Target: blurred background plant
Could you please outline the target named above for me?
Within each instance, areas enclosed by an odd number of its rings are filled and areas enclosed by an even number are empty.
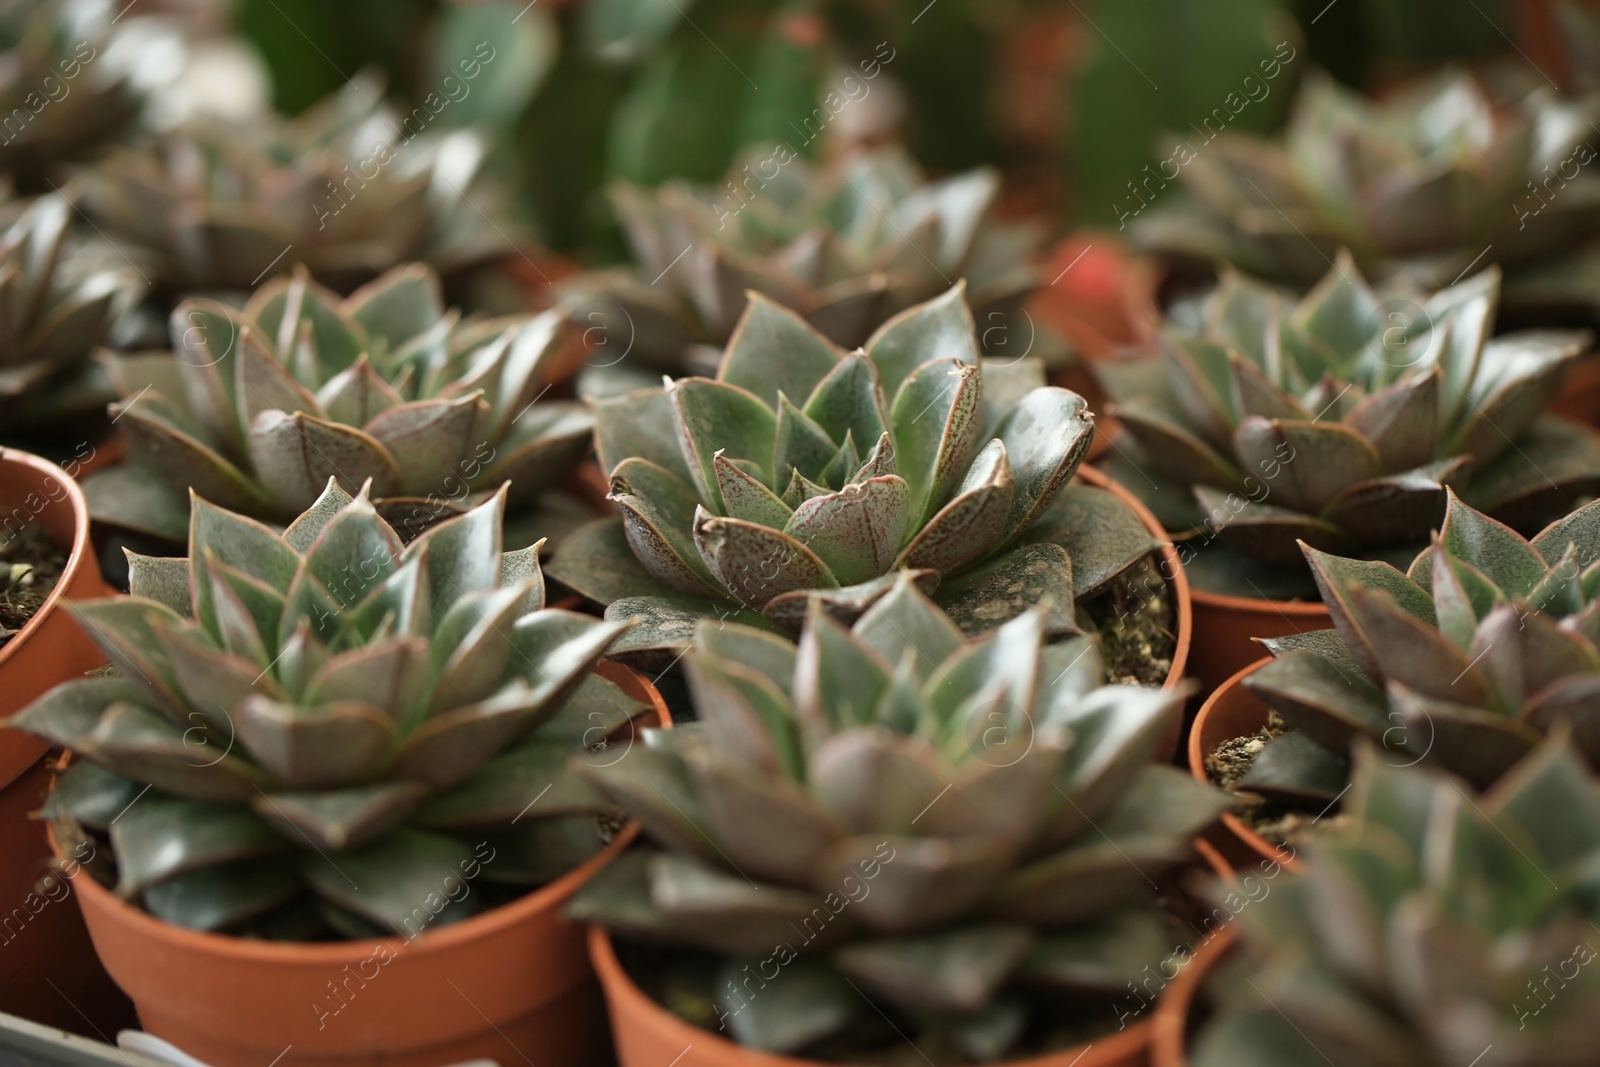
[[[1225,5],[1169,0],[1124,5],[1056,0],[501,0],[132,0],[6,0],[0,8],[1,166],[25,192],[59,183],[64,161],[91,162],[107,144],[219,116],[240,135],[276,128],[263,106],[294,116],[367,74],[382,79],[397,117],[423,109],[433,136],[473,127],[495,146],[486,169],[514,195],[494,218],[529,279],[551,272],[523,238],[592,264],[617,260],[625,251],[605,189],[615,179],[652,187],[674,178],[713,183],[752,145],[789,144],[801,157],[832,158],[851,146],[901,140],[935,176],[989,164],[1005,172],[1008,213],[1050,212],[1064,227],[1115,225],[1172,155],[1173,139],[1223,124],[1235,132],[1270,134],[1284,123],[1296,86],[1314,68],[1357,90],[1377,91],[1446,63],[1461,63],[1507,92],[1545,84],[1590,91],[1600,76],[1600,18],[1570,4],[1484,0],[1465,11],[1442,0],[1243,0]],[[483,65],[468,85],[460,64],[476,55]],[[268,133],[266,142],[282,156],[292,150]]]
[[[999,264],[1037,277],[1027,338],[1059,333],[1089,357],[1147,339],[1141,324],[1181,273],[1122,260],[1119,233],[1183,207],[1250,197],[1252,145],[1277,145],[1290,115],[1332,115],[1311,105],[1338,90],[1381,97],[1400,114],[1389,131],[1379,107],[1358,142],[1327,132],[1330,168],[1370,165],[1391,133],[1411,161],[1475,192],[1457,214],[1496,212],[1500,234],[1537,206],[1538,223],[1587,252],[1591,196],[1600,182],[1550,183],[1539,162],[1573,160],[1541,141],[1531,153],[1510,118],[1549,98],[1579,117],[1600,88],[1600,5],[1588,0],[1478,0],[1464,9],[1440,0],[1152,0],[1136,5],[1073,0],[286,0],[0,0],[0,202],[59,189],[74,203],[74,229],[100,256],[139,273],[148,296],[104,341],[117,349],[159,344],[172,306],[195,291],[239,293],[302,264],[341,293],[402,261],[426,260],[443,273],[449,298],[469,311],[505,312],[555,302],[572,273],[628,261],[617,189],[657,198],[682,186],[709,200],[745,191],[751,161],[787,169],[773,203],[805,173],[834,173],[860,149],[906,159],[936,188],[965,189],[961,175],[999,174],[991,205],[953,204],[951,215],[1009,229],[1026,220],[1051,240]],[[1599,318],[1600,254],[1570,265],[1531,263],[1525,283],[1569,324]],[[1328,246],[1394,236],[1366,215],[1390,201],[1341,171],[1349,203],[1308,190]],[[907,245],[949,283],[996,264],[972,259],[973,235],[948,226],[932,237],[907,231]],[[1472,183],[1506,143],[1534,162],[1510,184]],[[1450,76],[1474,87],[1437,97],[1394,90]],[[785,221],[845,228],[826,208]],[[1463,240],[1447,247],[1452,263],[1479,254]],[[1498,242],[1477,270],[1512,254]],[[843,264],[820,264],[819,277],[842,276]]]

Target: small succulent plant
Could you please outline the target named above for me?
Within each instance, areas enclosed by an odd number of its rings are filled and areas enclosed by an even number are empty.
[[[1307,557],[1337,628],[1266,642],[1276,657],[1244,681],[1296,730],[1265,745],[1239,788],[1324,806],[1340,793],[1351,740],[1364,737],[1391,749],[1394,762],[1433,762],[1481,787],[1489,786],[1561,723],[1570,728],[1575,748],[1600,769],[1600,501],[1590,503],[1529,540],[1467,506],[1452,494],[1445,523],[1432,544],[1404,574],[1386,563],[1345,559],[1306,548]]]
[[[1190,839],[1224,810],[1226,796],[1149,760],[1160,738],[1180,713],[1183,691],[1104,685],[1094,638],[1047,644],[1048,610],[1034,608],[980,639],[970,640],[904,575],[848,631],[814,604],[798,644],[736,624],[703,623],[684,661],[699,722],[671,731],[649,731],[624,764],[578,769],[629,812],[662,848],[626,855],[574,900],[573,913],[626,936],[711,952],[721,959],[712,990],[717,1025],[742,1044],[793,1053],[892,1012],[916,1039],[950,1044],[974,1059],[995,1060],[1065,1019],[1112,1029],[1112,1002],[1140,969],[1167,958],[1175,941],[1155,897],[1156,880],[1190,858]]]
[[[1197,305],[1179,307],[1159,340],[1159,354],[1105,371],[1106,386],[1117,401],[1114,411],[1137,443],[1112,463],[1131,490],[1144,496],[1172,531],[1209,529],[1191,574],[1200,587],[1243,595],[1310,596],[1312,592],[1297,541],[1342,554],[1411,559],[1443,515],[1446,487],[1453,486],[1474,504],[1523,528],[1536,529],[1600,484],[1600,434],[1542,411],[1587,342],[1587,334],[1563,331],[1522,331],[1491,338],[1499,294],[1499,272],[1491,269],[1431,295],[1397,282],[1374,291],[1342,253],[1333,269],[1299,302],[1231,271]]]
[[[48,434],[79,416],[100,412],[115,393],[103,368],[91,359],[94,349],[108,339],[119,316],[138,300],[143,284],[131,269],[106,266],[95,250],[69,236],[73,207],[60,194],[50,194],[10,210],[11,217],[0,239],[0,305],[10,309],[0,329],[0,435]]]
[[[1225,260],[1259,277],[1301,286],[1314,284],[1338,250],[1349,248],[1363,271],[1382,282],[1403,276],[1429,289],[1447,284],[1477,263],[1493,246],[1487,262],[1503,266],[1515,297],[1536,302],[1564,284],[1564,252],[1582,258],[1583,246],[1600,231],[1600,185],[1583,165],[1594,155],[1588,143],[1600,106],[1594,99],[1563,100],[1541,89],[1510,105],[1497,105],[1472,76],[1454,70],[1413,83],[1375,103],[1318,73],[1306,79],[1282,141],[1269,141],[1230,131],[1218,135],[1183,166],[1180,179],[1188,195],[1145,212],[1133,225],[1134,238],[1145,248],[1212,262]]]
[[[298,262],[307,265],[319,280],[344,292],[398,265],[418,259],[445,273],[512,250],[476,205],[484,206],[473,183],[487,146],[471,129],[439,135],[411,116],[394,115],[382,101],[382,84],[364,74],[292,120],[237,126],[200,122],[155,138],[139,146],[118,149],[76,175],[86,214],[164,290],[179,293],[249,290],[270,272],[285,273]]]
[[[1302,865],[1237,914],[1243,960],[1223,965],[1207,988],[1221,1006],[1199,1035],[1191,1058],[1196,1067],[1325,1063],[1332,1067],[1461,1067],[1552,1067],[1590,1063],[1600,1030],[1600,967],[1587,966],[1600,954],[1600,905],[1593,873],[1600,867],[1600,798],[1594,777],[1563,739],[1552,738],[1528,755],[1482,799],[1471,799],[1464,784],[1432,769],[1391,767],[1371,749],[1358,759],[1346,830],[1308,844]]]
[[[747,289],[799,311],[821,334],[845,348],[858,347],[886,318],[966,280],[975,313],[993,347],[1016,352],[1029,345],[1030,331],[1010,328],[1017,310],[1039,282],[1032,264],[1040,234],[992,218],[1000,186],[997,173],[981,169],[930,182],[900,149],[851,156],[828,168],[764,153],[738,161],[719,186],[700,190],[676,182],[653,191],[624,184],[612,188],[612,201],[632,246],[637,269],[587,274],[571,283],[586,328],[603,321],[608,342],[627,345],[631,358],[674,374],[711,373],[744,311]]]
[[[552,576],[608,607],[608,617],[646,617],[620,649],[683,647],[697,617],[712,614],[797,630],[809,599],[819,596],[841,620],[857,617],[907,569],[969,632],[990,628],[1051,597],[1051,633],[1073,633],[1074,597],[1093,593],[1158,547],[1134,511],[1103,490],[1067,486],[1091,442],[1094,426],[1082,396],[1046,383],[1036,360],[1004,364],[981,360],[970,312],[959,284],[941,297],[904,311],[883,325],[860,351],[847,355],[789,310],[755,294],[714,378],[687,378],[596,403],[596,445],[622,516],[586,526],[566,540],[551,564]]]
[[[2,0],[0,8],[0,114],[3,118],[3,141],[0,145],[0,170],[27,192],[42,192],[61,179],[58,169],[64,163],[92,156],[133,125],[142,105],[125,71],[112,72],[102,58],[118,11],[108,2],[63,3],[58,0]]]
[[[400,266],[343,299],[310,280],[305,271],[266,282],[240,311],[207,299],[187,300],[171,314],[172,354],[119,357],[114,365],[123,399],[113,411],[129,443],[130,463],[98,473],[85,482],[92,514],[99,520],[159,537],[182,539],[188,527],[188,487],[220,505],[266,521],[286,523],[312,504],[331,475],[351,491],[371,479],[373,503],[408,536],[476,502],[510,479],[513,514],[532,502],[542,488],[568,475],[589,449],[592,419],[577,401],[539,401],[557,373],[564,329],[558,312],[516,319],[466,320],[443,304],[438,276],[429,266]]]
[[[352,500],[331,478],[319,500],[282,533],[195,498],[188,560],[131,556],[133,596],[74,603],[75,617],[116,666],[115,673],[71,681],[55,688],[8,722],[82,756],[58,781],[45,815],[108,835],[117,863],[117,892],[170,923],[206,930],[277,929],[304,938],[327,926],[349,937],[404,933],[474,913],[487,893],[459,891],[462,881],[532,886],[555,878],[602,848],[615,810],[567,768],[567,759],[644,709],[591,669],[625,626],[547,607],[535,548],[501,552],[503,494],[403,545],[363,491]]]

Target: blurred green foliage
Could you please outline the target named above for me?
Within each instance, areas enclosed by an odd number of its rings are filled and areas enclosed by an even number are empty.
[[[1298,27],[1278,0],[1231,0],[1226,4],[1204,4],[1189,0],[1147,0],[1139,4],[1100,4],[1094,11],[1091,44],[1095,52],[1073,90],[1068,151],[1073,162],[1073,201],[1078,217],[1093,223],[1115,222],[1120,208],[1136,211],[1139,202],[1131,190],[1169,156],[1173,136],[1192,144],[1203,140],[1202,123],[1217,113],[1212,126],[1263,132],[1280,125],[1299,72],[1290,61],[1274,79],[1266,79],[1259,64],[1272,60],[1281,41],[1296,49],[1301,42]],[[1247,77],[1264,88],[1251,91],[1244,82]],[[1265,92],[1257,101],[1250,92]]]
[[[1141,0],[1137,3],[1081,0],[578,0],[558,6],[514,0],[461,3],[420,0],[238,0],[238,25],[263,53],[274,79],[276,106],[293,113],[332,91],[365,66],[383,69],[395,94],[421,101],[480,40],[491,41],[498,56],[448,121],[484,124],[502,139],[494,169],[519,192],[519,208],[552,247],[607,259],[620,251],[602,189],[613,178],[653,184],[673,178],[715,180],[744,145],[782,140],[808,156],[817,150],[801,127],[843,72],[888,41],[896,57],[885,66],[907,102],[903,132],[916,158],[937,172],[981,165],[1045,165],[1063,175],[1066,222],[1114,221],[1118,198],[1164,156],[1164,146],[1216,111],[1284,40],[1297,50],[1267,95],[1234,112],[1229,127],[1265,133],[1282,123],[1296,80],[1312,65],[1327,68],[1341,81],[1362,87],[1440,62],[1503,53],[1517,30],[1513,0],[1327,0]],[[1058,70],[1061,132],[1055,143],[1022,143],[1004,118],[1015,103],[1001,98],[1021,25],[1052,9],[1076,21],[1078,63]]]

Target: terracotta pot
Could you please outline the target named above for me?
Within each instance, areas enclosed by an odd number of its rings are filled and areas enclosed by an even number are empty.
[[[35,892],[36,883],[48,872],[51,853],[43,825],[29,816],[40,807],[52,776],[45,760],[48,744],[18,731],[0,729],[0,1011],[87,1035],[110,1026],[111,1032],[129,1018],[128,1005],[99,965],[76,908],[57,897],[66,890],[57,883],[45,895]],[[0,649],[0,717],[10,716],[56,685],[105,664],[105,658],[62,608],[64,602],[108,595],[89,540],[87,507],[77,483],[51,462],[24,452],[0,449],[0,541],[25,523],[43,526],[69,554],[60,580],[37,614]]]
[[[1230,677],[1262,657],[1265,649],[1252,638],[1271,638],[1331,628],[1333,624],[1327,608],[1319,602],[1279,601],[1225,595],[1192,589],[1194,631],[1191,660],[1191,675],[1201,682],[1201,695],[1210,695]]]
[[[1561,391],[1550,403],[1549,408],[1553,413],[1577,420],[1592,426],[1600,426],[1600,356],[1590,354],[1577,362],[1564,381]]]
[[[507,905],[407,941],[398,938],[309,944],[267,942],[198,932],[167,924],[124,902],[80,871],[74,880],[94,944],[109,971],[134,999],[144,1029],[214,1067],[296,1067],[364,1065],[431,1067],[483,1057],[505,1064],[582,1067],[606,1062],[609,1054],[600,997],[585,954],[582,929],[562,917],[563,906],[583,883],[628,846],[638,832],[632,824],[599,854],[552,884]],[[598,672],[652,706],[660,722],[670,722],[666,706],[648,679],[620,665],[604,663]]]
[[[766,1053],[747,1048],[692,1025],[657,1004],[634,983],[617,958],[610,937],[604,929],[596,927],[589,930],[589,955],[604,989],[620,1067],[821,1067],[813,1061]],[[1006,1061],[1012,1067],[1142,1067],[1146,1062],[1146,1052],[1154,1025],[1153,1019],[1105,1036],[1086,1045],[1025,1060]]]
[[[1199,710],[1189,733],[1188,760],[1191,772],[1198,781],[1210,784],[1204,765],[1204,758],[1221,744],[1233,738],[1250,735],[1266,725],[1269,708],[1241,683],[1244,678],[1267,663],[1270,658],[1262,658],[1233,675],[1206,700]],[[1223,858],[1235,867],[1252,866],[1264,859],[1293,867],[1297,863],[1291,851],[1276,846],[1249,828],[1232,813],[1222,815],[1221,826],[1211,833],[1210,842]]]
[[[1079,467],[1078,475],[1086,484],[1110,492],[1134,511],[1154,536],[1162,542],[1160,569],[1173,596],[1176,621],[1176,643],[1173,651],[1171,667],[1162,687],[1167,690],[1182,683],[1191,655],[1191,641],[1195,640],[1195,620],[1191,603],[1191,590],[1178,555],[1162,525],[1137,497],[1108,476],[1089,466]],[[1163,762],[1171,760],[1176,752],[1182,733],[1182,723],[1176,723],[1157,749],[1156,758]]]
[[[1235,929],[1231,926],[1224,928],[1200,949],[1165,989],[1156,1007],[1150,1055],[1151,1067],[1188,1067],[1188,1042],[1191,1025],[1200,1021],[1201,989],[1207,978],[1234,949],[1237,941]]]
[[[89,451],[80,455],[75,454],[73,458],[63,461],[62,466],[74,479],[82,479],[97,471],[120,464],[125,457],[127,441],[120,431],[113,429],[111,433],[90,447]]]

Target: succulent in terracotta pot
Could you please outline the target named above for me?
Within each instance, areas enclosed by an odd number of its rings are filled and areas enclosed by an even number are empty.
[[[62,194],[49,194],[34,200],[6,206],[4,232],[0,234],[0,304],[9,309],[0,330],[0,433],[7,437],[61,435],[74,420],[89,414],[98,415],[114,394],[108,374],[90,355],[108,339],[118,318],[138,300],[144,284],[133,270],[70,234],[74,208]]]
[[[747,290],[797,310],[818,331],[845,349],[861,345],[884,320],[965,280],[976,317],[991,348],[1019,351],[1032,341],[1032,331],[1014,324],[1021,305],[1039,282],[1033,263],[1042,235],[1027,226],[995,219],[999,175],[985,168],[931,181],[901,149],[884,149],[847,157],[828,167],[765,152],[738,160],[721,183],[703,189],[673,182],[653,190],[620,183],[611,189],[612,202],[633,250],[635,269],[587,273],[569,284],[584,327],[603,324],[608,341],[627,346],[630,358],[674,374],[711,372],[744,312]]]
[[[1243,681],[1294,729],[1265,745],[1240,788],[1324,806],[1342,790],[1351,740],[1364,738],[1389,748],[1391,761],[1436,763],[1483,789],[1494,782],[1558,726],[1571,730],[1573,748],[1600,768],[1600,500],[1589,504],[1528,540],[1452,496],[1443,528],[1404,574],[1387,563],[1346,559],[1307,548],[1305,552],[1337,628],[1266,642],[1276,657]]]
[[[112,363],[123,400],[112,409],[129,443],[129,463],[97,473],[84,483],[95,519],[164,538],[180,540],[188,529],[189,487],[221,506],[268,522],[287,523],[311,505],[332,476],[350,493],[369,480],[372,503],[408,537],[480,501],[509,479],[513,520],[529,512],[541,489],[566,477],[588,451],[592,420],[582,403],[542,399],[555,378],[563,328],[559,313],[504,319],[471,319],[444,305],[437,273],[425,264],[397,267],[343,299],[310,279],[305,270],[264,283],[241,310],[202,298],[186,300],[171,315],[172,354],[119,356]],[[526,544],[533,538],[518,527],[512,540]]]
[[[1583,332],[1539,330],[1492,336],[1500,289],[1499,272],[1493,268],[1432,294],[1397,281],[1373,289],[1343,253],[1306,297],[1297,300],[1227,269],[1215,289],[1198,301],[1174,309],[1151,357],[1101,368],[1117,417],[1134,440],[1109,462],[1130,490],[1144,497],[1172,531],[1193,531],[1187,553],[1197,589],[1286,600],[1315,597],[1297,542],[1344,555],[1410,560],[1443,516],[1447,486],[1478,508],[1534,531],[1600,485],[1600,434],[1542,411],[1589,340]]]
[[[1593,873],[1600,858],[1600,795],[1590,769],[1564,738],[1552,737],[1530,752],[1485,796],[1471,800],[1468,785],[1435,769],[1394,767],[1369,747],[1359,756],[1343,831],[1306,845],[1300,866],[1236,916],[1243,958],[1221,965],[1207,986],[1219,1009],[1198,1035],[1190,1061],[1197,1067],[1324,1062],[1335,1067],[1373,1065],[1574,1065],[1591,1062],[1600,1027],[1600,936]]]
[[[792,311],[754,295],[714,378],[686,378],[595,403],[597,451],[622,517],[590,524],[567,539],[550,565],[553,577],[606,605],[608,617],[645,617],[618,649],[682,648],[697,617],[712,615],[795,632],[810,600],[817,597],[840,619],[855,619],[907,572],[969,632],[988,630],[1047,598],[1053,605],[1046,624],[1052,636],[1075,632],[1074,598],[1092,595],[1158,546],[1135,512],[1106,491],[1068,486],[1093,437],[1093,419],[1080,395],[1046,384],[1038,361],[988,362],[981,355],[963,288],[897,314],[853,354],[839,349]]]
[[[552,880],[599,852],[619,825],[610,802],[566,767],[567,758],[643,711],[643,705],[591,670],[625,626],[546,607],[536,548],[501,551],[502,494],[403,545],[363,491],[352,499],[331,478],[319,499],[281,533],[196,497],[190,518],[190,558],[131,557],[133,595],[73,604],[79,622],[111,659],[115,672],[62,683],[6,722],[80,756],[58,780],[45,811],[65,841],[87,832],[109,839],[118,895],[178,927],[291,939],[404,935],[471,915],[489,902]]]
[[[575,897],[571,912],[633,943],[667,946],[660,964],[668,1004],[704,1003],[702,1024],[745,1046],[861,1062],[875,1028],[888,1045],[903,1043],[885,1017],[925,1048],[947,1049],[953,1058],[1002,1060],[1085,1025],[1087,1035],[1116,1029],[1115,1001],[1132,977],[1172,954],[1177,937],[1156,897],[1157,880],[1190,858],[1190,839],[1224,810],[1226,796],[1149,759],[1161,735],[1182,707],[1183,691],[1103,685],[1095,639],[1047,644],[1048,608],[1034,608],[977,640],[969,639],[904,575],[848,630],[814,603],[798,644],[737,624],[702,623],[685,663],[699,723],[646,734],[646,745],[613,767],[577,769],[635,817],[660,847],[626,855]],[[700,987],[674,987],[674,960],[707,960],[714,964]],[[760,988],[744,979],[759,970]]]
[[[1382,282],[1403,277],[1428,288],[1447,285],[1480,262],[1498,264],[1507,271],[1508,303],[1593,302],[1592,284],[1585,281],[1586,243],[1600,233],[1600,184],[1586,165],[1596,155],[1590,143],[1599,107],[1594,99],[1563,99],[1541,87],[1512,103],[1499,102],[1469,73],[1448,71],[1406,85],[1374,102],[1317,72],[1305,80],[1283,138],[1270,140],[1230,131],[1215,135],[1180,170],[1184,193],[1144,212],[1131,227],[1135,239],[1145,250],[1234,265],[1257,276],[1300,287],[1313,285],[1340,249],[1349,249],[1363,273]]]
[[[291,120],[264,118],[244,125],[201,120],[134,146],[118,148],[75,175],[86,214],[166,292],[181,293],[250,290],[268,273],[287,273],[297,262],[307,265],[319,280],[344,292],[396,266],[420,259],[445,274],[513,249],[492,222],[495,205],[475,181],[488,146],[472,129],[440,133],[412,115],[397,115],[383,101],[382,80],[363,74]]]

